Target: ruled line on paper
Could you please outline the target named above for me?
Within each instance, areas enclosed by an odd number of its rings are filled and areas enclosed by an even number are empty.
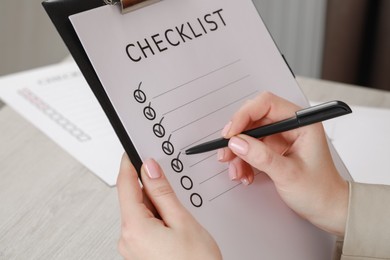
[[[191,165],[190,164],[190,168],[191,168],[201,163],[202,163],[208,159],[209,159],[216,156],[217,154],[218,153],[214,153],[210,155]]]
[[[169,90],[162,93],[152,98],[154,99],[158,98],[162,96],[180,88],[188,84],[196,81],[200,79],[208,76],[214,73],[226,68],[235,64],[241,61],[241,59],[238,59],[221,67],[215,69],[207,73],[196,78],[186,82]]]
[[[186,106],[202,99],[203,98],[208,96],[212,94],[230,86],[247,78],[251,76],[249,74],[226,84],[221,87],[218,88],[203,95],[184,104],[171,110],[164,113],[163,112],[163,116],[164,116],[175,111],[180,109]]]
[[[190,125],[199,121],[210,116],[211,115],[218,112],[223,109],[236,103],[258,92],[259,91],[254,91],[249,94],[242,97],[222,107],[207,114],[201,117],[178,128],[171,132],[174,133],[180,130],[181,130],[186,127],[190,126]]]
[[[209,198],[209,202],[211,202],[216,199],[229,192],[239,186],[243,184],[241,183],[240,183],[236,184],[236,185],[232,187],[227,190],[225,190],[225,191],[210,199]]]
[[[239,183],[222,192],[215,196],[210,199],[209,198],[209,202],[210,202],[218,198],[231,191],[244,183],[240,182]],[[259,174],[261,173],[259,172],[255,172],[254,174],[254,178],[255,177]]]
[[[228,171],[228,168],[225,169],[217,173],[210,177],[199,183],[200,185],[205,183],[222,174],[223,173]]]
[[[203,141],[205,139],[209,138],[211,136],[215,135],[217,133],[222,131],[222,129],[219,129],[215,131],[210,134],[208,134],[208,135],[201,138],[195,141],[190,144],[187,145],[180,150],[184,150],[190,147],[199,142]]]

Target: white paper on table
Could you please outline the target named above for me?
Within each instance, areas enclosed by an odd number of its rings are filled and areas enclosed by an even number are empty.
[[[75,63],[63,63],[7,76],[0,78],[0,98],[29,121],[110,186],[115,185],[123,149],[120,143],[103,111]]]
[[[339,118],[332,119],[323,123],[326,131],[333,144],[349,171],[355,182],[378,184],[386,184],[390,186],[390,110],[357,106],[351,106],[353,113]]]

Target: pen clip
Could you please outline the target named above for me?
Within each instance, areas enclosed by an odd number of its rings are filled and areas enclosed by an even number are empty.
[[[311,107],[297,111],[296,115],[300,125],[302,126],[313,123],[313,121],[319,122],[324,121],[329,119],[347,114],[352,113],[351,108],[345,103],[341,101],[333,101]]]

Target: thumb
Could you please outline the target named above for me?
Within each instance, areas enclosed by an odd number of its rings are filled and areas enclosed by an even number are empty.
[[[274,151],[261,141],[255,138],[245,135],[239,135],[232,137],[229,141],[229,148],[239,157],[255,168],[261,171],[266,173],[273,181],[279,183],[284,181],[282,180],[287,180],[288,174],[292,171],[288,171],[289,167],[291,167],[290,159],[279,154]]]
[[[141,175],[142,181],[146,194],[158,212],[164,222],[167,226],[172,227],[179,224],[182,219],[183,214],[189,214],[177,197],[159,165],[156,161],[152,159],[147,159],[144,163],[141,169]]]

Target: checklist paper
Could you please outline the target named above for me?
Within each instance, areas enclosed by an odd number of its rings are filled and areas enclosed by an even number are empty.
[[[335,238],[321,231],[296,215],[281,201],[272,183],[264,173],[258,173],[253,184],[247,187],[240,182],[230,181],[228,175],[228,165],[217,162],[216,151],[195,155],[185,155],[184,151],[193,145],[219,137],[222,129],[234,112],[247,100],[253,98],[263,91],[270,91],[305,107],[308,103],[266,29],[251,0],[165,0],[122,16],[118,6],[105,6],[71,16],[70,19],[119,118],[142,159],[155,158],[160,164],[181,201],[216,240],[221,249],[225,259],[331,259]]]

